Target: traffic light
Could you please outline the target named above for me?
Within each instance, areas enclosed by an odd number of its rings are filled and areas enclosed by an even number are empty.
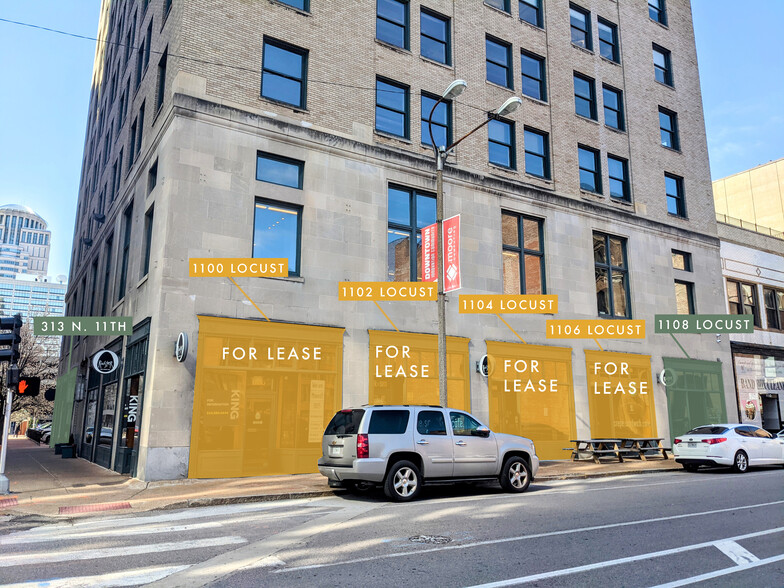
[[[15,364],[20,357],[19,346],[21,339],[20,333],[22,325],[21,315],[17,314],[12,317],[0,317],[0,362],[5,361]]]
[[[40,377],[23,377],[19,379],[18,386],[18,394],[25,397],[30,396],[38,396],[40,389]]]

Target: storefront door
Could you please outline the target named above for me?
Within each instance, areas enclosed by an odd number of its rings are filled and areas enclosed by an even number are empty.
[[[140,324],[136,325],[126,347],[126,354],[122,401],[119,430],[117,437],[117,448],[114,464],[115,471],[124,474],[136,475],[142,407],[148,350],[150,319],[145,319]]]

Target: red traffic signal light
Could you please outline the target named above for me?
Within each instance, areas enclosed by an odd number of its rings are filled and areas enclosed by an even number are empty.
[[[37,396],[40,391],[40,377],[20,377],[18,385],[18,394],[22,396]]]

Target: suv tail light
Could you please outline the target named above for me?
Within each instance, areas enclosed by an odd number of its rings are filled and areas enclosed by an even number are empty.
[[[357,434],[357,459],[365,458],[369,458],[369,451],[368,434]]]
[[[679,438],[675,438],[674,440],[674,444],[679,444],[683,441]]]
[[[728,439],[726,438],[713,438],[709,439],[703,439],[703,441],[701,441],[710,445],[721,443],[726,441]]]

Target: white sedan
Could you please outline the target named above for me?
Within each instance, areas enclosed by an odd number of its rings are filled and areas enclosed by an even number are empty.
[[[784,438],[777,437],[756,426],[740,424],[712,424],[698,427],[674,439],[673,451],[676,462],[682,464],[687,471],[695,471],[701,466],[731,466],[736,472],[745,473],[749,466],[774,465],[784,465]]]

